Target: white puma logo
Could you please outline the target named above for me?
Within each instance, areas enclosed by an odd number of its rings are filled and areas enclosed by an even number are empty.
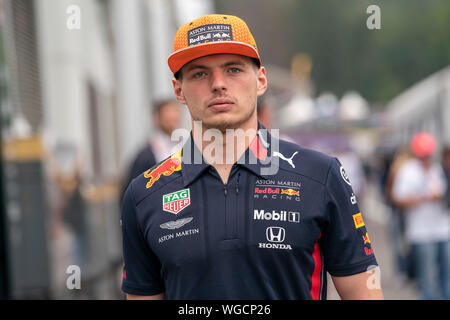
[[[260,130],[258,130],[257,134],[264,148],[268,149],[269,145],[264,139],[263,140],[262,134]]]
[[[285,156],[280,153],[275,151],[273,154],[273,156],[277,156],[283,160],[287,161],[294,169],[295,167],[295,165],[294,165],[292,160],[294,156],[299,152],[297,150],[290,158],[286,158]]]

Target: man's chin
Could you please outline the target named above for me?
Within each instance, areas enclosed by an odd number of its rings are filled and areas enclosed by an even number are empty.
[[[234,129],[239,128],[239,126],[243,123],[242,119],[236,119],[233,117],[225,115],[221,115],[213,119],[209,119],[205,120],[202,122],[204,130],[205,129],[216,129],[224,133],[225,133],[226,129]]]
[[[230,112],[226,112],[205,117],[197,121],[201,121],[203,130],[213,129],[217,129],[223,133],[225,133],[227,129],[238,129],[245,125],[247,122],[251,121],[252,117],[255,117],[256,122],[256,109],[254,112],[250,112],[246,114],[234,114]]]

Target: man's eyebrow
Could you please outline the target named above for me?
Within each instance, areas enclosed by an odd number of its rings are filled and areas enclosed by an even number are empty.
[[[234,65],[240,66],[244,66],[245,64],[244,62],[236,60],[237,61],[232,60],[234,61],[228,61],[221,65],[221,67],[226,67]],[[190,71],[196,69],[203,69],[205,70],[210,68],[206,66],[199,64],[192,64],[186,68],[186,71]]]
[[[226,67],[232,65],[244,66],[245,64],[244,62],[240,61],[230,61],[225,63],[221,66]]]
[[[208,69],[208,67],[203,65],[200,65],[194,64],[189,66],[185,69],[188,69],[185,71],[189,71],[195,69]]]

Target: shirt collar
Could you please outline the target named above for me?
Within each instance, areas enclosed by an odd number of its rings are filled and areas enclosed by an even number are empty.
[[[271,165],[271,158],[272,146],[270,142],[274,141],[268,130],[258,122],[258,131],[256,136],[252,141],[244,153],[237,162],[236,165],[240,166],[247,169],[257,176],[267,180],[271,174],[269,169]],[[192,130],[188,139],[184,145],[182,151],[182,168],[183,182],[185,187],[191,183],[207,169],[209,169],[211,166],[203,157],[202,153],[195,144],[192,135]],[[273,164],[278,166],[278,162]]]
[[[278,171],[278,168],[273,167],[271,168],[272,165],[278,167],[278,162],[271,163],[272,145],[272,141],[273,143],[275,138],[270,133],[262,124],[258,122],[258,128],[257,135],[250,144],[246,151],[237,162],[237,164],[247,169],[256,175],[262,178],[267,180],[274,170]]]
[[[203,157],[202,153],[195,144],[192,135],[192,130],[188,139],[184,145],[182,151],[182,168],[183,182],[185,187],[193,181],[202,173],[211,166]]]

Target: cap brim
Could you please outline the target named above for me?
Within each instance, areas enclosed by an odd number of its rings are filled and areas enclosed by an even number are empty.
[[[187,63],[195,59],[206,56],[216,54],[236,54],[258,59],[260,62],[260,58],[256,48],[248,44],[240,42],[230,41],[223,41],[219,42],[210,42],[196,45],[179,50],[171,54],[168,59],[168,63],[171,70],[174,74],[182,68]]]

